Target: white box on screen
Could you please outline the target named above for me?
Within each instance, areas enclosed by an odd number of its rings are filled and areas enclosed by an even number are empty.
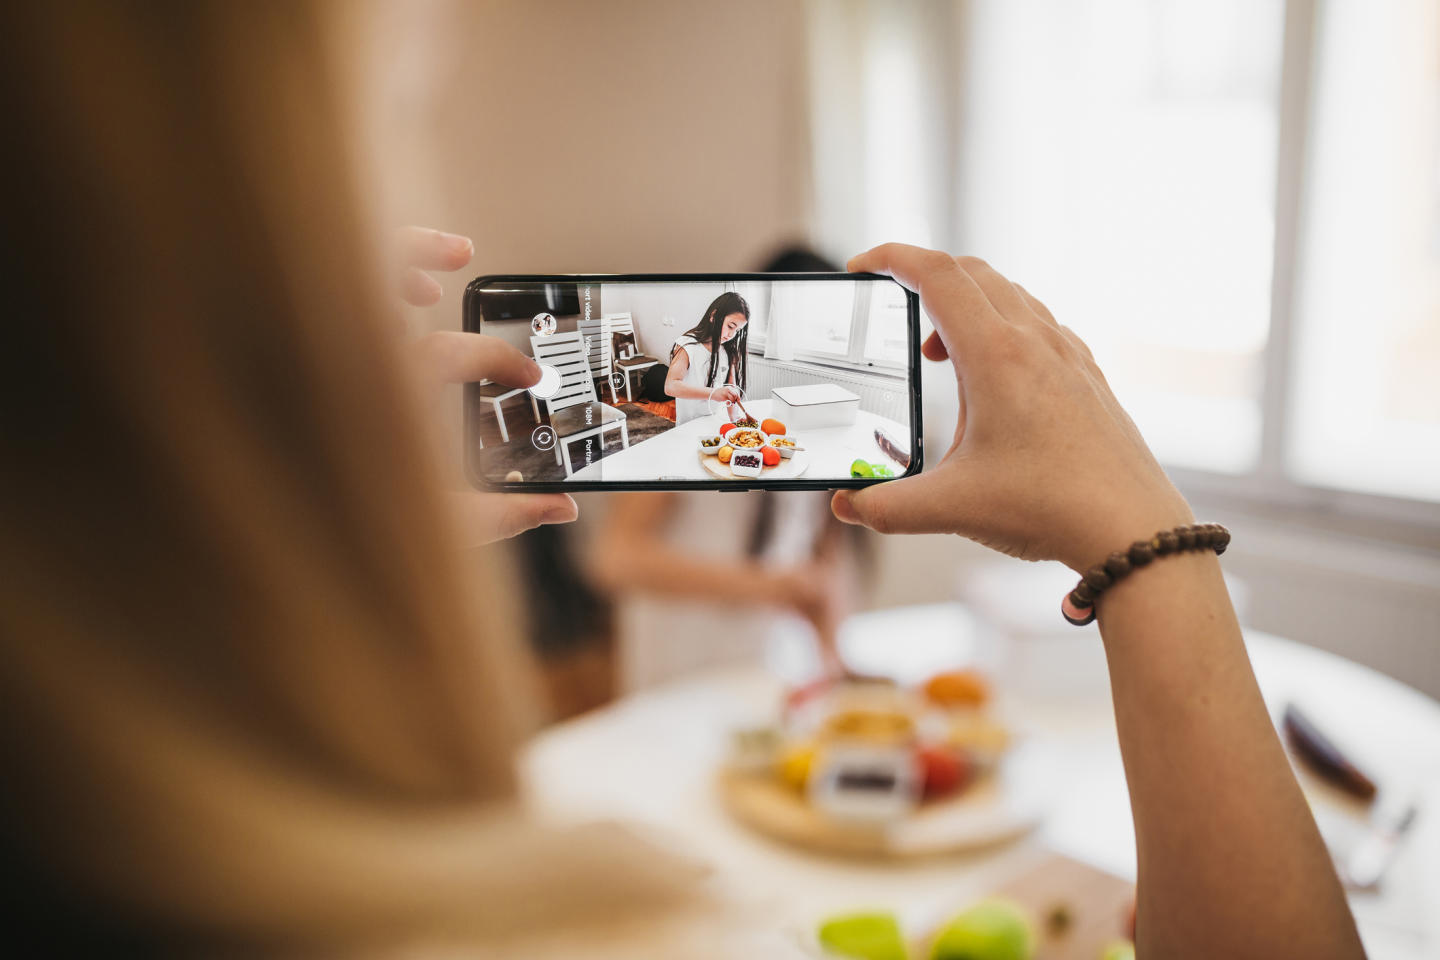
[[[860,397],[832,382],[772,388],[774,401],[772,415],[786,424],[788,431],[850,425],[856,421]]]

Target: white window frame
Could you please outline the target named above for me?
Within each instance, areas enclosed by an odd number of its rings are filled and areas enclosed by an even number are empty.
[[[1261,447],[1256,466],[1248,473],[1234,474],[1166,464],[1167,472],[1202,509],[1264,514],[1297,526],[1435,551],[1440,544],[1440,503],[1303,484],[1286,472],[1285,453],[1288,439],[1302,204],[1314,93],[1313,74],[1324,0],[1285,0],[1283,18],[1274,204],[1275,226],[1268,335],[1263,355],[1264,383],[1260,399]],[[967,251],[964,214],[954,190],[956,174],[964,165],[962,92],[967,83],[965,48],[970,34],[966,6],[934,0],[894,0],[893,5],[853,6],[810,0],[812,89],[828,92],[811,112],[814,227],[834,255],[844,256],[891,237],[875,235],[887,222],[876,222],[874,209],[831,202],[835,192],[866,180],[869,116],[854,63],[867,61],[869,39],[881,25],[906,37],[925,88],[936,93],[923,129],[911,131],[910,139],[944,162],[914,171],[928,209],[941,212],[930,225],[937,247]]]
[[[1299,482],[1286,471],[1285,454],[1289,431],[1293,348],[1297,323],[1296,308],[1303,197],[1313,108],[1315,57],[1319,20],[1316,0],[1286,0],[1284,14],[1275,187],[1275,225],[1269,329],[1264,354],[1264,384],[1261,399],[1261,443],[1257,467],[1247,474],[1231,475],[1190,468],[1166,467],[1173,479],[1192,494],[1218,506],[1244,510],[1263,507],[1296,522],[1337,532],[1435,549],[1440,537],[1440,503],[1323,487]]]

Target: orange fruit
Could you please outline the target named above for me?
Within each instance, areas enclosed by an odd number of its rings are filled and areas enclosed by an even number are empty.
[[[767,418],[762,423],[760,429],[768,435],[777,436],[783,436],[786,432],[786,427],[782,422],[772,418]]]
[[[983,675],[974,670],[961,669],[935,675],[925,684],[925,694],[932,702],[944,706],[981,706],[989,699],[990,693],[989,684]]]
[[[722,464],[728,464],[733,454],[733,447],[724,444],[717,452],[717,457]]]
[[[778,450],[769,446],[764,446],[761,451],[762,459],[764,466],[777,466],[782,458]]]

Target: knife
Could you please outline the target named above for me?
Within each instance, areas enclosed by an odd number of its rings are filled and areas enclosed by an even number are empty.
[[[894,460],[905,470],[909,469],[911,462],[911,456],[885,434],[880,428],[874,430],[874,438],[881,451]]]
[[[1315,773],[1341,789],[1362,800],[1371,801],[1376,793],[1376,784],[1355,766],[1327,736],[1292,703],[1285,707],[1282,725],[1291,748]]]

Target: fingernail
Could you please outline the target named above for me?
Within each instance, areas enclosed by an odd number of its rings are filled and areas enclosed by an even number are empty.
[[[538,382],[542,375],[541,369],[537,362],[530,358],[525,358],[527,362],[526,370],[533,382]]]
[[[573,509],[568,505],[563,504],[551,506],[547,508],[542,512],[540,520],[545,524],[551,523],[568,522],[573,517]]]
[[[837,493],[832,500],[832,510],[838,519],[844,522],[854,524],[859,522],[850,499],[850,493],[842,491]]]
[[[473,241],[468,237],[441,231],[436,231],[446,244],[452,246],[457,252],[469,254],[473,252]]]

